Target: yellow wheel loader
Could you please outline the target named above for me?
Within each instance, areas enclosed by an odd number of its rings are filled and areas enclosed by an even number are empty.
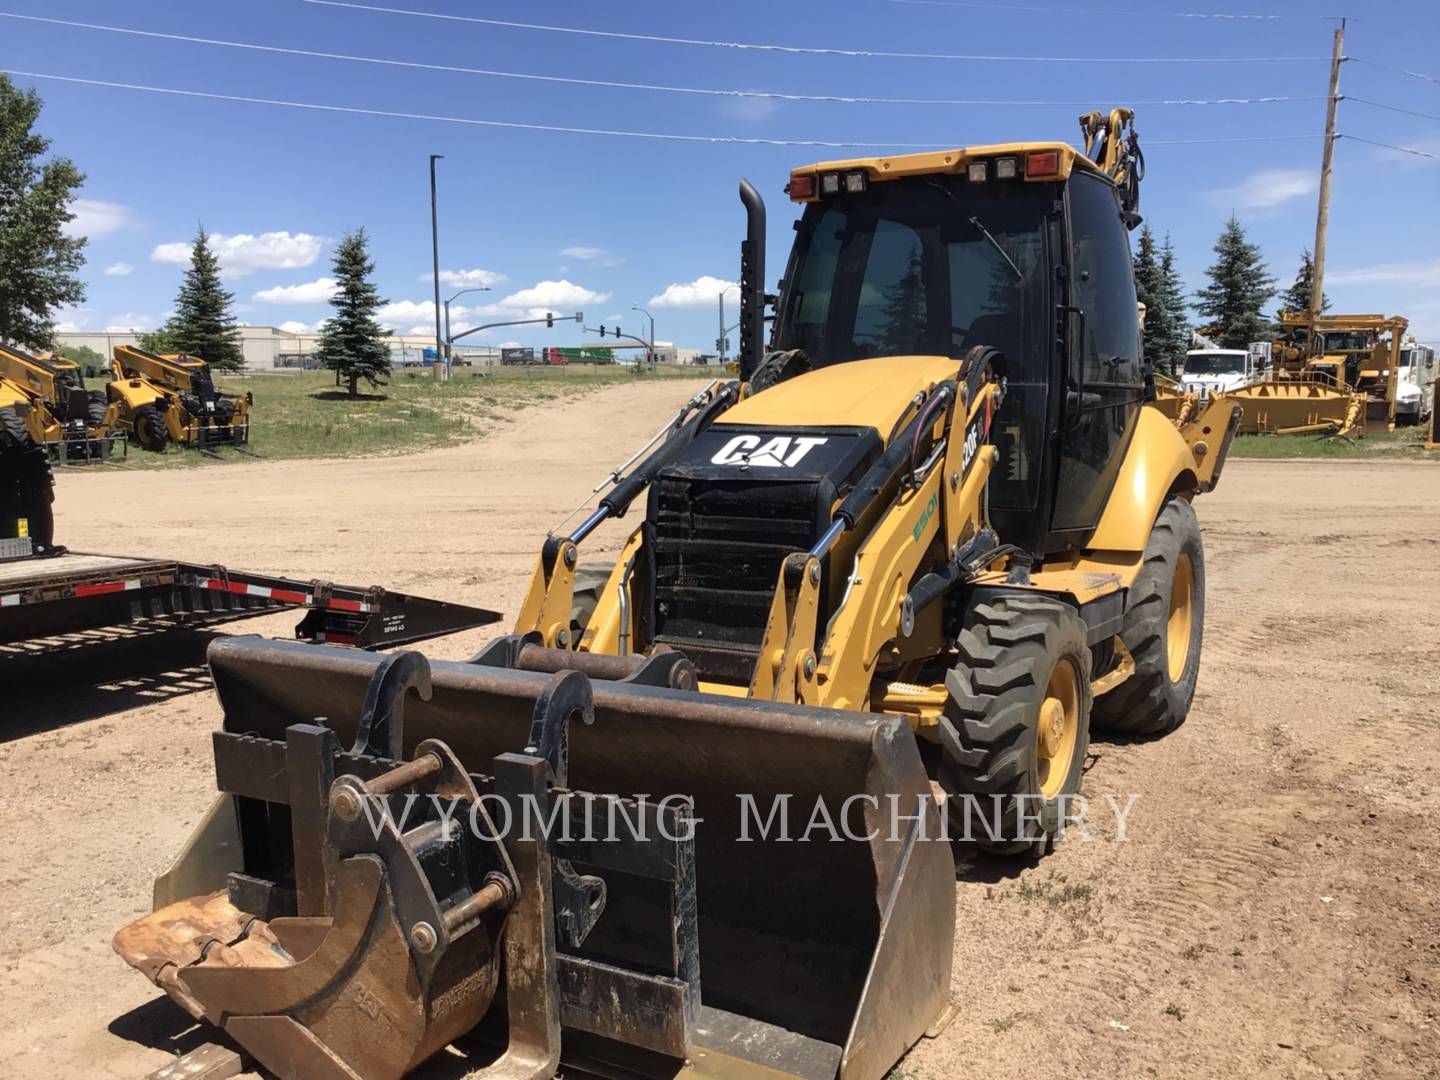
[[[802,212],[765,347],[765,208],[745,182],[740,378],[702,391],[610,481],[582,524],[547,538],[514,631],[465,663],[239,638],[212,645],[209,659],[225,718],[214,745],[220,800],[155,890],[155,912],[119,932],[115,949],[194,1015],[221,1027],[274,1075],[394,1080],[461,1035],[472,1076],[544,1079],[564,1069],[615,1076],[880,1080],[950,1009],[956,839],[1008,854],[1045,851],[1076,807],[1091,728],[1159,735],[1186,719],[1200,663],[1206,563],[1192,500],[1218,480],[1239,410],[1214,402],[1182,432],[1148,402],[1127,233],[1136,223],[1140,153],[1127,110],[1084,118],[1087,153],[1049,141],[823,163],[792,171],[786,191]],[[603,522],[638,518],[612,568],[581,565],[581,545]]]
[[[208,363],[197,357],[185,355],[159,355],[134,346],[120,345],[113,349],[110,395],[120,406],[120,423],[143,449],[160,452],[172,442],[216,457],[218,447],[230,447],[246,454],[253,394],[239,396],[220,392],[215,386]]]
[[[77,464],[108,460],[118,431],[119,408],[108,401],[105,389],[86,389],[83,373],[78,364],[58,355],[36,356],[14,347],[0,345],[0,376],[21,392],[29,404],[26,422],[31,439],[52,459],[63,464]]]

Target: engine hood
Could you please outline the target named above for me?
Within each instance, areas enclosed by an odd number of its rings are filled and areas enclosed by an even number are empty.
[[[928,356],[902,356],[866,359],[827,366],[790,379],[761,391],[725,412],[714,428],[734,426],[796,428],[870,428],[887,436],[907,408],[915,394],[944,379],[956,376],[960,362],[946,357]]]

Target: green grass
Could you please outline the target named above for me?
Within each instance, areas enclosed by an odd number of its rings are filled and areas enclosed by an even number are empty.
[[[1278,459],[1440,460],[1440,452],[1427,452],[1425,448],[1426,430],[1419,427],[1405,427],[1392,432],[1371,433],[1354,440],[1344,440],[1321,436],[1252,435],[1235,437],[1230,450],[1231,458]]]
[[[396,369],[388,385],[373,390],[362,381],[358,398],[351,399],[335,387],[333,372],[304,372],[243,377],[223,374],[217,381],[222,392],[253,395],[250,449],[267,459],[309,459],[413,453],[474,440],[494,428],[497,417],[506,412],[540,406],[609,386],[630,383],[641,378],[706,378],[706,370],[691,368],[640,374],[627,367],[577,368],[480,369],[456,368],[451,381],[437,384],[428,369]],[[179,468],[221,464],[197,451],[173,446],[161,455],[130,446],[128,468]],[[249,460],[231,450],[221,450],[226,462]]]

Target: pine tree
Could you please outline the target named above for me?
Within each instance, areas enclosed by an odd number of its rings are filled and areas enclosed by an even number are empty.
[[[1146,358],[1158,372],[1173,376],[1183,362],[1184,354],[1188,346],[1189,330],[1182,285],[1176,268],[1173,244],[1167,233],[1162,247],[1158,247],[1147,225],[1142,230],[1134,263],[1137,299],[1146,306],[1144,333]]]
[[[210,246],[207,233],[201,225],[192,248],[191,264],[185,274],[177,297],[175,314],[159,332],[148,336],[147,342],[152,351],[181,352],[203,359],[216,370],[239,370],[245,366],[240,336],[230,307],[235,297],[221,283],[219,261]]]
[[[1163,371],[1173,376],[1181,369],[1189,344],[1191,328],[1186,313],[1186,303],[1183,284],[1176,265],[1176,256],[1172,239],[1167,232],[1162,246],[1159,271],[1161,305],[1168,317],[1164,330],[1164,339],[1159,352],[1163,362]]]
[[[51,142],[33,130],[43,105],[34,90],[20,92],[6,76],[0,74],[0,339],[37,352],[52,346],[57,308],[85,300],[85,288],[76,275],[84,263],[85,238],[67,236],[63,228],[75,218],[69,207],[84,177],[69,159],[56,158],[40,163]]]
[[[333,268],[338,287],[332,303],[336,313],[324,324],[316,357],[321,366],[348,380],[349,395],[356,395],[358,382],[362,377],[373,387],[381,386],[391,370],[390,348],[385,339],[388,335],[375,318],[376,311],[385,303],[370,278],[375,268],[368,254],[366,233],[363,228],[344,237],[337,248]]]
[[[1280,294],[1280,306],[1276,316],[1278,322],[1280,310],[1298,313],[1308,312],[1313,293],[1314,263],[1310,250],[1306,248],[1302,253],[1301,261],[1294,282]],[[1322,297],[1321,312],[1330,309],[1328,297]]]
[[[1245,349],[1250,342],[1264,339],[1272,329],[1261,310],[1275,293],[1275,278],[1269,274],[1258,246],[1249,243],[1237,217],[1232,214],[1214,247],[1216,260],[1208,269],[1210,284],[1197,292],[1196,310],[1208,320],[1203,330],[1223,347]]]
[[[1167,328],[1169,313],[1165,310],[1162,293],[1159,261],[1153,235],[1147,223],[1142,227],[1133,264],[1137,300],[1145,307],[1143,330],[1146,359],[1159,371],[1166,371],[1163,361],[1164,345],[1168,337]]]

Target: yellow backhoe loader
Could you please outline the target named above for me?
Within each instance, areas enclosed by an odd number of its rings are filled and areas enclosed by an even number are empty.
[[[38,356],[10,346],[0,345],[0,379],[5,379],[24,396],[30,406],[26,413],[26,424],[32,440],[53,460],[66,465],[108,460],[116,442],[123,444],[123,437],[117,437],[119,408],[108,401],[105,389],[86,389],[83,372],[77,363],[58,355]]]
[[[230,447],[246,454],[253,394],[241,396],[222,393],[216,388],[207,362],[189,355],[159,355],[134,346],[120,345],[113,349],[111,398],[120,405],[120,423],[142,448],[159,452],[172,442],[218,457],[217,447]]]
[[[237,638],[211,646],[210,663],[225,718],[214,747],[221,799],[155,891],[155,912],[119,932],[115,949],[191,1013],[221,1027],[277,1076],[394,1080],[464,1033],[473,1077],[544,1079],[564,1068],[603,1075],[881,1080],[919,1038],[942,1027],[951,1000],[955,867],[948,835],[1002,854],[1042,854],[1076,809],[1091,728],[1158,736],[1185,721],[1200,666],[1206,571],[1193,499],[1218,481],[1239,409],[1214,401],[1182,431],[1148,403],[1127,231],[1137,223],[1141,157],[1128,110],[1084,117],[1085,153],[1058,142],[974,146],[936,153],[827,162],[793,170],[786,191],[803,212],[778,296],[764,292],[765,207],[753,186],[740,185],[749,225],[742,248],[740,378],[702,391],[611,482],[582,524],[547,538],[513,632],[465,663]],[[581,546],[601,524],[639,517],[613,567],[582,566]]]

